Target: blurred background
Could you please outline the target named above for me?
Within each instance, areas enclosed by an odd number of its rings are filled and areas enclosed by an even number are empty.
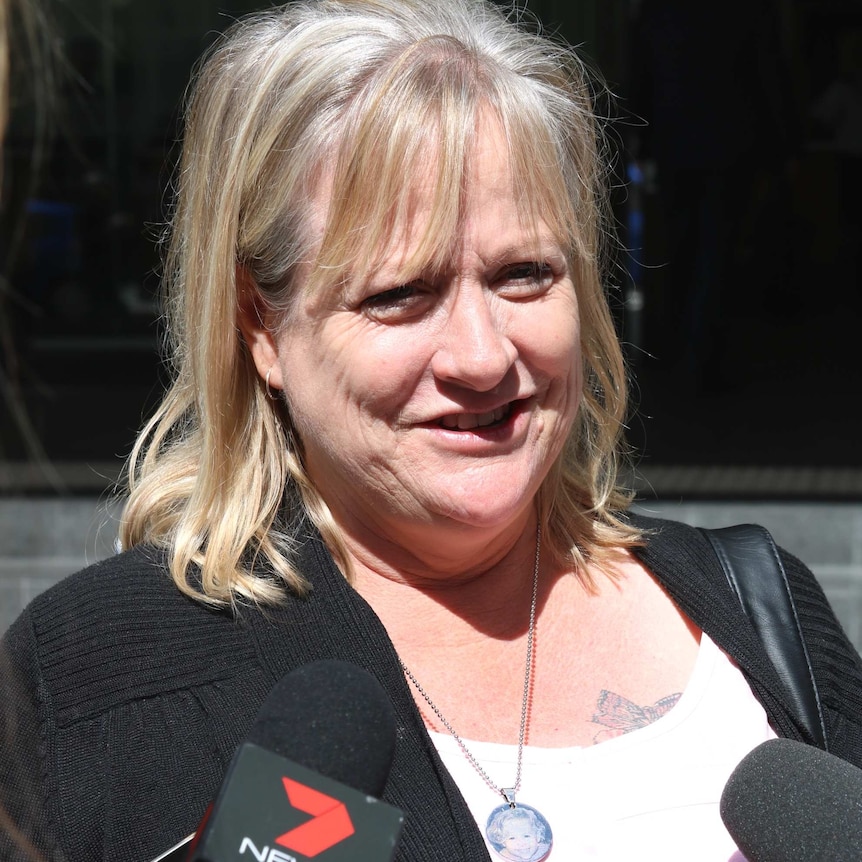
[[[628,429],[636,463],[632,477],[642,509],[711,526],[758,520],[817,571],[857,645],[862,639],[862,457],[860,433],[862,286],[862,2],[847,0],[533,0],[527,6],[551,32],[574,44],[601,76],[596,102],[606,116],[620,247],[607,281],[632,373],[632,413]],[[20,25],[13,33],[12,104],[4,160],[0,242],[0,632],[34,594],[86,562],[112,552],[118,507],[109,497],[137,431],[164,389],[158,306],[159,238],[169,202],[183,96],[195,60],[236,16],[265,6],[258,0],[42,0],[48,24],[39,37]]]

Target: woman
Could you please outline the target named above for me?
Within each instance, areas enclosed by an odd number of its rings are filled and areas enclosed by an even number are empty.
[[[531,33],[482,0],[317,0],[241,20],[202,65],[191,97],[166,276],[175,382],[134,452],[120,555],[84,571],[33,602],[6,637],[10,655],[29,685],[27,703],[39,716],[29,744],[40,765],[54,854],[70,859],[151,859],[193,830],[266,693],[285,672],[318,658],[344,658],[370,670],[386,689],[398,717],[398,743],[384,798],[407,813],[396,859],[477,860],[499,851],[486,831],[500,805],[537,812],[553,859],[620,859],[661,846],[662,859],[730,859],[735,851],[716,810],[723,783],[743,754],[775,733],[800,738],[786,695],[704,539],[684,526],[629,517],[616,473],[625,405],[625,373],[601,283],[602,246],[607,224],[602,166],[587,80],[570,51]],[[812,653],[836,753],[862,764],[861,666],[806,568],[788,556],[784,563],[808,615],[802,625],[818,635]]]

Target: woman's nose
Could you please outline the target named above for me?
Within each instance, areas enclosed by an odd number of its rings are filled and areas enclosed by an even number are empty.
[[[489,391],[501,382],[517,358],[517,350],[509,336],[507,316],[497,305],[502,300],[497,300],[479,284],[462,284],[458,288],[445,322],[440,344],[432,361],[432,369],[437,379],[461,385],[480,391]]]

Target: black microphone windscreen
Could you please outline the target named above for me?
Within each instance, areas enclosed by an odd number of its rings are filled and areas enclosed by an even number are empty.
[[[720,811],[723,822],[748,862],[798,862],[802,860],[833,862],[862,859],[862,770],[820,749],[788,739],[773,739],[759,745],[742,760],[731,775],[721,796]]]
[[[393,758],[396,735],[396,720],[390,700],[375,677],[357,665],[337,660],[321,660],[300,666],[283,677],[272,690],[259,711],[248,738],[250,742],[373,797],[381,797]]]

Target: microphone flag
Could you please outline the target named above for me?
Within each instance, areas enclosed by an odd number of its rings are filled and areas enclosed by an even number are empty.
[[[188,862],[326,862],[384,862],[392,859],[403,822],[403,813],[390,805],[250,742],[240,747],[232,761],[218,795],[197,832],[187,857]]]

